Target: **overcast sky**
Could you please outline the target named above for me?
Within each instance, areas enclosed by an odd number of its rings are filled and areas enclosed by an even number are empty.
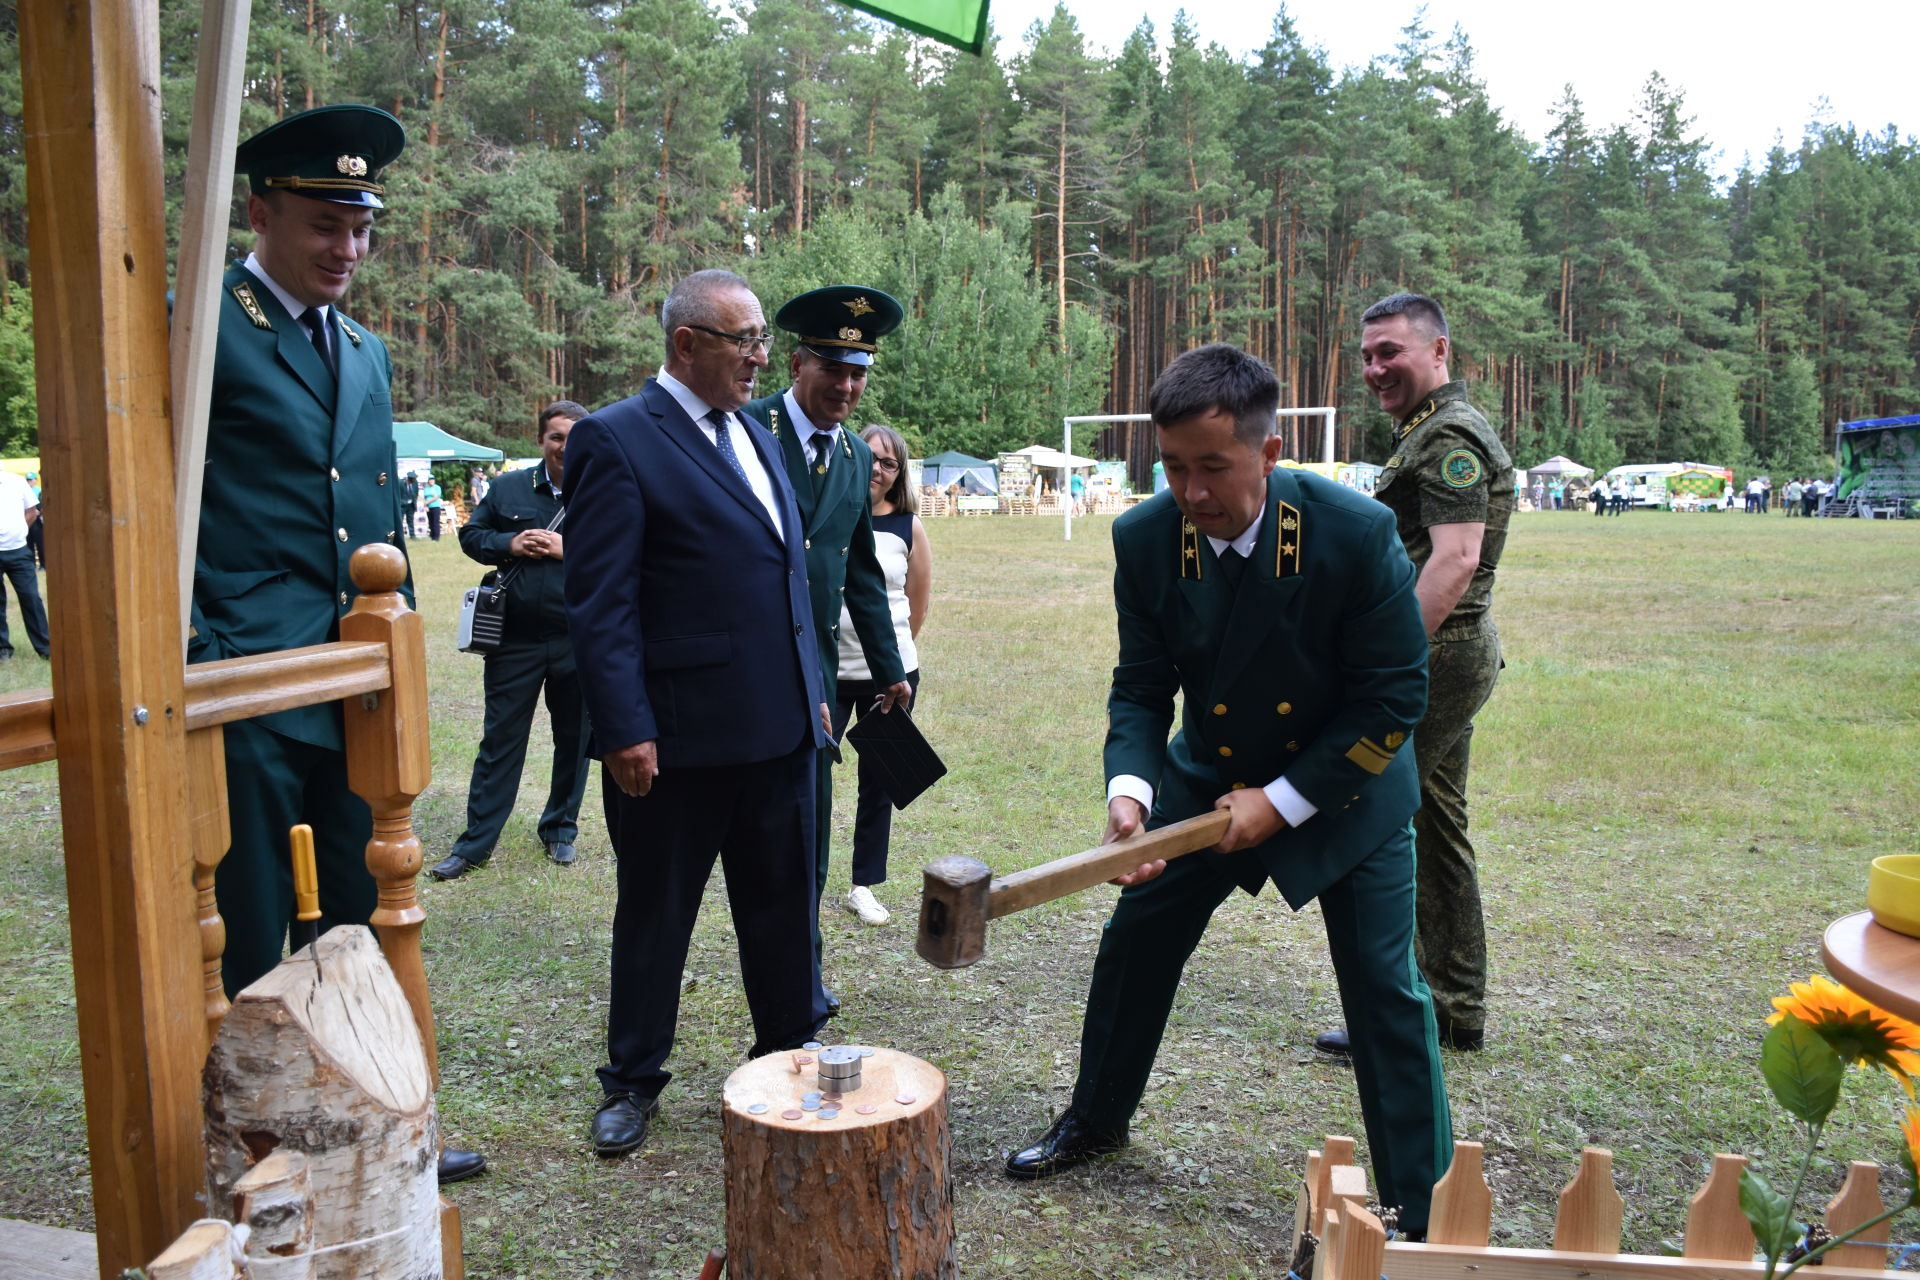
[[[1913,67],[1920,36],[1920,1],[1868,0],[1817,5],[1707,3],[1702,0],[1616,0],[1612,4],[1558,6],[1512,0],[1434,0],[1426,6],[1426,26],[1442,40],[1458,25],[1475,51],[1478,73],[1507,120],[1536,143],[1543,138],[1566,84],[1573,84],[1593,133],[1629,121],[1642,84],[1654,70],[1680,91],[1699,135],[1721,154],[1714,169],[1729,177],[1749,153],[1758,167],[1778,137],[1791,149],[1814,117],[1876,133],[1893,123],[1902,138],[1920,132],[1920,79]],[[1290,0],[1289,10],[1304,41],[1322,48],[1335,68],[1361,65],[1392,50],[1420,6],[1407,0],[1375,5],[1346,0]],[[1180,0],[1065,0],[1092,47],[1115,53],[1143,15],[1151,19],[1163,48]],[[1226,0],[1189,0],[1185,6],[1202,39],[1243,55],[1266,43],[1277,7]],[[990,0],[1003,61],[1019,50],[1030,23],[1051,17],[1054,0]]]

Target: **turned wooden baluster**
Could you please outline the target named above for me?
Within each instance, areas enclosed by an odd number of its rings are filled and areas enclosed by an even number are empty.
[[[189,732],[186,736],[189,820],[196,916],[201,944],[204,1012],[211,1042],[230,1007],[223,990],[222,965],[227,930],[216,905],[215,873],[231,844],[223,745],[224,729],[219,725]]]
[[[392,679],[389,689],[343,701],[349,785],[372,809],[372,831],[365,862],[377,885],[378,899],[371,920],[385,956],[413,1008],[436,1087],[439,1080],[436,1037],[419,939],[424,917],[416,892],[416,879],[422,867],[422,850],[412,824],[412,802],[431,780],[423,622],[398,593],[407,571],[405,556],[394,546],[376,543],[358,548],[348,566],[360,594],[340,625],[340,640],[378,642],[388,647]]]

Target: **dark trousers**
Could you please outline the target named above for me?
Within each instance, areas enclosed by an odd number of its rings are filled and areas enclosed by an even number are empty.
[[[434,541],[440,540],[441,534],[443,508],[439,506],[430,506],[427,510],[429,533],[430,539]]]
[[[1414,817],[1418,870],[1416,957],[1432,993],[1434,1010],[1442,1026],[1471,1031],[1484,1029],[1487,945],[1475,850],[1469,837],[1467,792],[1473,719],[1495,687],[1501,660],[1497,635],[1490,634],[1472,639],[1432,643],[1429,653],[1429,705],[1413,737],[1421,780],[1421,806]]]
[[[27,546],[33,553],[36,562],[43,570],[46,565],[45,540],[45,521],[44,517],[34,521],[27,529]]]
[[[879,780],[878,772],[863,755],[857,765],[857,796],[852,848],[850,878],[853,885],[870,886],[886,882],[892,805]],[[886,689],[873,681],[841,681],[838,688],[832,735],[840,740],[850,720],[863,719]],[[905,677],[916,695],[919,686],[920,673],[916,670]],[[825,868],[827,843],[823,838],[819,856],[820,869]],[[824,893],[824,877],[817,873]]]
[[[474,762],[469,786],[466,829],[453,846],[454,853],[477,865],[486,863],[517,800],[533,720],[543,686],[553,741],[551,783],[536,833],[543,844],[573,843],[578,835],[577,819],[586,783],[585,750],[588,736],[570,639],[562,635],[541,640],[509,640],[500,650],[484,658],[485,708],[483,734]]]
[[[318,926],[322,932],[338,924],[367,924],[376,904],[376,885],[364,861],[373,826],[368,806],[347,787],[346,754],[286,738],[247,720],[223,728],[232,845],[216,870],[216,901],[227,930],[222,979],[230,997],[272,969],[281,960],[295,912],[289,829],[302,821],[313,827],[322,916]]]
[[[1410,833],[1403,828],[1318,896],[1353,1051],[1353,1066],[1381,1203],[1402,1206],[1401,1227],[1425,1228],[1433,1184],[1451,1160],[1451,1128],[1432,1006],[1414,961],[1414,857]],[[1159,878],[1123,889],[1102,935],[1087,1002],[1073,1108],[1095,1126],[1127,1125],[1142,1098],[1185,965],[1217,909],[1237,886],[1232,859],[1200,856],[1174,860]]]
[[[417,505],[414,501],[403,504],[403,515],[402,530],[404,538],[409,539],[415,536],[414,527]]]
[[[23,624],[34,651],[43,658],[50,658],[50,639],[47,614],[39,589],[33,550],[24,546],[16,550],[0,551],[0,574],[10,583],[19,600]],[[11,656],[13,649],[6,614],[5,588],[0,586],[0,657]]]
[[[746,997],[756,1036],[751,1057],[798,1046],[812,1037],[827,1015],[811,950],[815,749],[809,740],[787,756],[752,764],[689,768],[666,765],[645,797],[629,797],[601,770],[608,831],[617,856],[618,895],[613,923],[607,1064],[598,1073],[604,1092],[657,1096],[672,1076],[663,1067],[673,1045],[682,974],[698,910],[717,855],[722,864]]]

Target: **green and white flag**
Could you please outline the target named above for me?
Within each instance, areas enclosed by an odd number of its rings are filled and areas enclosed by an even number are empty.
[[[847,0],[852,6],[917,33],[977,55],[981,52],[986,37],[988,0],[885,0],[884,4],[869,0]]]

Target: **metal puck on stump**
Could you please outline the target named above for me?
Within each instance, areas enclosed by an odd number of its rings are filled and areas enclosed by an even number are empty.
[[[739,1067],[725,1083],[722,1112],[730,1280],[811,1280],[824,1276],[857,1280],[953,1280],[957,1277],[945,1075],[927,1062],[893,1050],[835,1046],[819,1050],[817,1070],[799,1068],[790,1053],[771,1054]],[[837,1098],[857,1090],[862,1106],[843,1105]]]

